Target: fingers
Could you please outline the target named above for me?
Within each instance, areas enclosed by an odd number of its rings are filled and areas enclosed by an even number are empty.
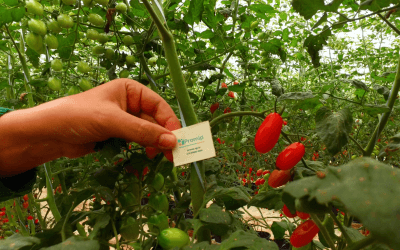
[[[128,112],[136,115],[140,114],[144,118],[149,116],[153,118],[159,124],[167,129],[171,131],[181,128],[181,124],[170,106],[163,98],[153,91],[147,87],[135,81],[131,80],[127,80],[126,84],[127,98],[127,108]]]
[[[162,151],[158,149],[151,147],[146,147],[146,154],[149,159],[153,159],[153,158]],[[173,162],[173,155],[171,150],[164,150],[163,152],[166,158],[171,162]]]
[[[122,110],[116,110],[113,115],[109,119],[114,121],[106,126],[110,126],[106,129],[110,132],[110,137],[122,138],[130,142],[132,141],[146,147],[148,146],[153,147],[160,149],[170,149],[174,148],[177,143],[177,140],[174,134],[173,134],[167,129],[159,125],[137,117],[131,115],[127,113]]]

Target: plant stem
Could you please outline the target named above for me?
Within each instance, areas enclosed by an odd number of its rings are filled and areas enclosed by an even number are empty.
[[[51,182],[50,175],[51,177],[50,169],[45,166],[50,164],[48,163],[43,163],[44,166],[46,178],[46,182],[47,196],[46,198],[50,209],[53,215],[56,222],[57,222],[61,219],[61,215],[58,209],[54,199],[53,192],[53,188],[51,184]]]
[[[362,152],[364,155],[365,151],[362,147],[357,141],[357,140],[352,137],[352,136],[349,136],[349,137],[357,146]]]
[[[372,244],[376,241],[373,237],[369,236],[370,237],[367,237],[350,245],[351,246],[347,246],[344,250],[359,250],[364,248]]]
[[[240,116],[253,116],[258,117],[264,119],[265,117],[264,112],[260,113],[261,112],[245,111],[240,111],[236,112],[233,112],[224,114],[217,117],[210,122],[210,127],[212,127],[216,125],[222,120],[228,118],[230,118]]]
[[[389,118],[398,94],[400,87],[400,56],[399,59],[395,81],[392,87],[389,98],[388,97],[387,105],[389,109],[389,111],[383,114],[371,137],[371,138],[365,150],[364,156],[370,156],[374,148],[376,142],[379,137],[380,134],[383,130]]]
[[[29,206],[35,208],[37,217],[38,219],[42,229],[44,229],[46,228],[46,224],[41,214],[40,205],[35,199],[32,193],[30,193],[32,192],[28,193],[29,202]],[[32,211],[34,210],[32,209],[31,209]]]
[[[400,30],[394,25],[390,22],[384,17],[379,13],[377,15],[391,28],[399,35],[400,35]]]
[[[316,224],[320,230],[325,239],[329,246],[332,250],[336,250],[336,249],[335,245],[326,228],[321,222],[316,214],[312,213],[310,213],[310,216],[311,218]]]
[[[29,107],[33,107],[34,105],[33,97],[31,89],[28,83],[30,80],[30,73],[26,63],[25,57],[21,54],[21,52],[11,34],[6,24],[4,24],[4,26],[16,50],[20,60],[21,66],[22,64],[23,72],[25,77],[24,81],[25,85],[25,90],[27,91],[28,95],[28,103]],[[23,34],[21,31],[21,46],[23,43]]]
[[[335,222],[338,226],[340,230],[342,233],[342,234],[346,240],[346,241],[348,244],[352,243],[352,240],[351,239],[345,230],[345,228],[343,226],[332,211],[329,212],[329,213]]]
[[[111,217],[111,220],[113,231],[115,237],[116,243],[116,250],[120,250],[120,246],[119,242],[118,235],[114,222],[114,221]]]
[[[65,230],[66,222],[67,222],[74,207],[74,205],[75,201],[73,202],[72,202],[71,206],[64,220],[63,225],[61,231],[62,241],[64,242],[66,239],[66,235]]]
[[[20,204],[20,198],[16,198],[15,204],[15,208],[17,212],[18,217],[20,221],[21,229],[21,234],[24,236],[29,236],[29,233],[24,224],[23,221],[25,221],[26,218],[23,216]]]

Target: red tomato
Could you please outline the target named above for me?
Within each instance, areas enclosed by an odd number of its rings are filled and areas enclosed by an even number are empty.
[[[282,170],[287,170],[292,168],[301,160],[305,153],[305,149],[304,145],[298,142],[295,142],[287,147],[279,154],[277,158],[276,163],[277,168],[281,169]]]
[[[235,96],[233,91],[229,91],[228,95],[229,97],[234,98]]]
[[[287,121],[283,121],[283,125],[287,125]]]
[[[23,203],[23,206],[25,209],[29,207],[29,203],[27,201]]]
[[[221,88],[227,88],[227,87],[226,83],[222,83],[221,86]]]
[[[309,217],[310,219],[310,215],[308,213],[304,213],[304,212],[297,211],[296,214],[297,212],[297,216],[304,220],[308,219]]]
[[[265,183],[265,179],[262,178],[260,182],[260,185],[263,185]]]
[[[38,219],[35,219],[34,223],[37,224],[39,223]]]
[[[289,218],[293,218],[297,216],[297,215],[296,211],[294,214],[291,213],[289,209],[288,209],[286,205],[285,204],[282,210],[283,214]]]
[[[281,117],[278,113],[270,113],[265,119],[259,128],[255,136],[255,140],[254,141],[255,145],[255,149],[260,153],[266,153],[270,151],[276,144],[279,138],[281,131],[283,123],[283,121]]]
[[[255,184],[256,186],[260,185],[261,178],[260,180],[260,178],[256,180]]]
[[[290,170],[274,170],[271,174],[268,180],[268,183],[270,187],[276,188],[281,186],[285,184],[289,181],[291,177]]]
[[[23,197],[24,201],[28,201],[28,199],[29,199],[27,194],[26,193]]]
[[[7,218],[3,219],[4,224],[5,223],[8,223],[10,221],[8,220],[10,219]]]
[[[261,176],[263,172],[262,168],[261,170],[260,168],[259,170],[257,170],[256,174],[257,176]]]
[[[224,110],[224,114],[227,113],[231,113],[231,111],[230,107],[228,107]]]
[[[6,216],[5,215],[6,213],[2,211],[1,213],[0,211],[0,217]]]
[[[270,173],[270,171],[268,170],[266,170],[262,172],[262,174],[263,176]]]
[[[307,220],[298,226],[293,232],[290,238],[290,241],[291,245],[297,248],[305,246],[310,243],[317,234],[318,234],[319,230],[318,226],[311,220]]]
[[[239,83],[235,81],[234,84],[234,85],[238,85]]]
[[[33,216],[29,215],[27,218],[27,220],[33,220]]]
[[[219,107],[219,103],[217,102],[213,104],[212,104],[210,108],[210,112],[213,114]]]

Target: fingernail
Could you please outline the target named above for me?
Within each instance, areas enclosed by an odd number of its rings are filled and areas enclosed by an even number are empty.
[[[159,148],[162,149],[170,149],[174,148],[177,142],[175,135],[171,134],[162,134],[159,139]]]

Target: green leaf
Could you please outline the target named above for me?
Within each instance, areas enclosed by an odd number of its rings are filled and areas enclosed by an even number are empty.
[[[214,32],[210,30],[207,30],[205,31],[201,33],[200,32],[200,37],[206,39],[208,39],[214,37],[215,33]]]
[[[271,19],[274,15],[268,15],[268,16],[265,14],[274,14],[279,12],[276,10],[270,5],[262,3],[263,4],[253,4],[248,7],[249,9],[254,11],[255,12],[257,17],[267,20],[267,21]]]
[[[306,39],[304,42],[304,47],[307,47],[307,50],[310,56],[311,56],[312,62],[315,68],[319,67],[320,65],[320,58],[319,51],[323,49],[323,45],[326,45],[328,37],[332,35],[331,30],[326,25],[324,28],[325,31],[324,31],[319,34],[314,36],[315,35],[310,34]]]
[[[0,23],[0,27],[3,24],[11,23],[13,20],[11,13],[13,12],[8,9],[0,5],[0,17],[1,15]]]
[[[18,0],[4,0],[4,3],[9,6],[12,7],[18,5]]]
[[[39,59],[40,55],[35,51],[32,49],[28,47],[27,46],[26,54],[29,60],[34,67],[37,68],[39,67]]]
[[[273,222],[272,226],[271,224],[271,229],[273,233],[274,237],[274,239],[282,239],[284,237],[286,229],[282,227],[276,222]]]
[[[278,190],[272,189],[273,190],[263,191],[259,192],[258,194],[254,196],[248,204],[247,206],[248,208],[252,206],[263,208],[266,208],[272,210],[278,210],[282,209],[284,204],[282,201],[282,190]]]
[[[390,109],[385,105],[379,105],[365,104],[363,108],[364,112],[372,116],[377,116],[375,115],[385,113],[390,111]]]
[[[227,210],[234,210],[239,208],[248,204],[250,200],[249,196],[246,191],[244,191],[241,187],[237,187],[223,188],[219,186],[215,185],[215,186],[211,188],[206,192],[205,196],[207,201],[214,199],[221,199],[224,203],[225,206]]]
[[[72,52],[72,47],[75,41],[76,34],[75,32],[71,32],[68,36],[58,35],[57,34],[57,39],[59,43],[59,45],[57,51],[59,54],[60,58],[66,59],[70,59],[69,58]]]
[[[225,235],[233,221],[230,213],[228,212],[223,211],[221,207],[213,203],[210,207],[206,208],[202,208],[199,213],[199,218],[202,222],[206,224],[207,226],[214,234],[219,235]]]
[[[230,237],[222,242],[219,249],[239,249],[260,250],[260,249],[267,250],[277,250],[279,249],[276,243],[275,242],[271,242],[261,238],[254,234],[249,233],[242,230],[238,230],[236,231],[230,235]]]
[[[193,244],[192,244],[183,248],[182,250],[216,250],[221,246],[213,244],[212,245],[207,242],[203,241],[204,242],[200,242]],[[140,248],[141,247],[137,248],[140,249]]]
[[[40,239],[39,239],[35,237],[25,237],[20,234],[16,233],[4,240],[0,241],[0,250],[16,250],[31,246],[32,248],[33,246],[32,245],[40,244]]]
[[[313,96],[312,92],[290,92],[282,95],[278,98],[278,101],[289,100],[304,100],[314,98],[314,94]]]
[[[201,20],[202,15],[204,8],[203,3],[204,5],[204,1],[200,0],[191,0],[190,2],[189,9],[188,13],[184,16],[184,21],[191,25],[192,25],[195,23],[199,23]]]
[[[292,108],[297,109],[307,110],[314,109],[320,106],[321,104],[320,98],[318,97],[313,97],[315,98],[308,99],[301,101]]]
[[[297,12],[307,20],[308,20],[318,12],[318,10],[322,10],[324,7],[324,0],[293,0],[291,4],[292,4],[293,9]]]
[[[204,10],[202,20],[209,28],[215,29],[217,25],[218,19],[216,14],[214,10],[215,10],[216,0],[209,0],[207,5],[207,1],[204,2]],[[221,16],[221,14],[218,15]]]
[[[9,85],[7,80],[3,80],[5,81],[0,81],[0,89],[7,88],[9,88],[11,86]]]
[[[381,157],[388,156],[396,154],[398,154],[400,151],[398,151],[400,148],[400,132],[389,139],[389,141],[388,145],[381,149],[381,150],[378,156]]]
[[[98,214],[98,216],[96,218],[96,222],[93,228],[93,232],[92,230],[88,237],[88,238],[92,240],[96,236],[100,229],[104,228],[109,224],[110,220],[110,215],[105,212],[104,213]]]
[[[387,7],[392,3],[398,3],[398,1],[388,0],[366,0],[360,4],[360,10],[364,10],[377,11],[383,8]]]
[[[397,222],[400,217],[400,200],[392,198],[400,196],[400,170],[368,157],[362,157],[351,161],[348,163],[339,167],[335,167],[329,166],[326,170],[324,178],[313,177],[309,177],[289,183],[285,186],[284,191],[296,198],[309,197],[309,199],[316,198],[317,203],[327,205],[333,201],[341,203],[351,215],[357,217],[376,239],[396,250],[400,249],[400,237],[394,237],[386,232],[400,232],[400,223]]]
[[[17,8],[11,9],[11,14],[13,21],[18,22],[25,16],[25,9],[24,7],[21,7]]]
[[[340,151],[342,147],[346,145],[348,141],[348,134],[351,132],[353,120],[351,111],[347,108],[339,111],[340,112],[333,113],[326,107],[322,107],[317,111],[316,116],[316,130],[319,135],[326,146],[328,151],[331,155],[335,155]]]
[[[244,83],[239,83],[241,84],[230,86],[228,88],[229,90],[235,92],[239,93],[243,91],[246,87],[246,84]]]
[[[100,151],[101,155],[110,161],[118,154],[121,152],[121,148],[123,147],[127,148],[127,144],[125,140],[120,138],[110,138],[106,140],[101,142],[97,142],[94,149],[96,151]]]
[[[313,29],[317,28],[319,26],[328,20],[328,16],[326,11],[323,16],[317,21],[312,28]]]
[[[71,237],[60,243],[59,244],[48,247],[40,248],[43,250],[74,250],[78,249],[93,250],[98,250],[100,249],[100,245],[98,241],[96,240],[89,240],[86,238],[79,236],[71,236]]]

